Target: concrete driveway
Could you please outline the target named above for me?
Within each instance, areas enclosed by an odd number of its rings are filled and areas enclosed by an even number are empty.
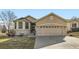
[[[79,38],[68,36],[63,37],[65,36],[59,36],[51,37],[53,36],[49,36],[47,37],[37,37],[36,39],[35,48],[46,49],[79,49]]]
[[[65,42],[66,41],[62,39],[64,39],[64,36],[38,36],[37,38],[36,36],[35,48],[41,48],[52,45],[59,43]]]

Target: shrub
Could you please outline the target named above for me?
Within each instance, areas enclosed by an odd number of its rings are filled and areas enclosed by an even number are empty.
[[[67,33],[71,33],[73,31],[67,31]]]
[[[11,37],[15,36],[16,33],[15,30],[11,29],[13,30],[8,30],[8,31],[7,35],[9,36],[13,36]]]
[[[24,36],[24,33],[20,33],[19,37],[20,36]]]
[[[2,30],[1,32],[4,33],[6,33],[7,29],[6,29],[5,25],[3,25]]]
[[[69,36],[74,36],[70,34]]]

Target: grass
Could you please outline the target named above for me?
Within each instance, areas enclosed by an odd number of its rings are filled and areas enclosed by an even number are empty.
[[[34,48],[35,38],[36,37],[29,37],[23,36],[21,37],[18,36],[14,37],[0,37],[0,49],[33,49]]]
[[[67,34],[69,35],[73,35],[71,36],[78,37],[79,39],[79,32],[73,32],[71,33]]]

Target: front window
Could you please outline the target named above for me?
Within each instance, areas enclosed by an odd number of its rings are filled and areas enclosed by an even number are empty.
[[[28,24],[29,23],[25,22],[25,28],[28,29]]]
[[[75,22],[73,25],[72,23],[72,28],[76,28],[77,24]]]
[[[18,22],[19,29],[22,29],[23,27],[23,22]]]

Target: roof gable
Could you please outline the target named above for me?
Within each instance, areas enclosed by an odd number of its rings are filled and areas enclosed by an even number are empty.
[[[36,19],[34,17],[30,16],[25,16],[27,17],[22,17],[15,20],[14,22],[18,21],[22,20],[20,21],[25,20],[23,21],[27,20],[31,22],[36,22]]]
[[[47,23],[51,24],[55,24],[53,23],[57,24],[66,25],[66,23],[67,21],[63,18],[53,13],[52,13],[48,14],[48,15],[43,17],[36,22],[36,25],[39,26],[45,24],[49,24]]]
[[[36,22],[37,21],[36,18],[35,18],[31,16],[28,16],[24,18],[26,18],[26,19],[32,22]]]
[[[51,13],[41,18],[36,22],[38,22],[42,20],[47,17],[51,16],[55,16],[61,19],[61,20],[66,22],[67,21],[63,18],[53,13]]]

